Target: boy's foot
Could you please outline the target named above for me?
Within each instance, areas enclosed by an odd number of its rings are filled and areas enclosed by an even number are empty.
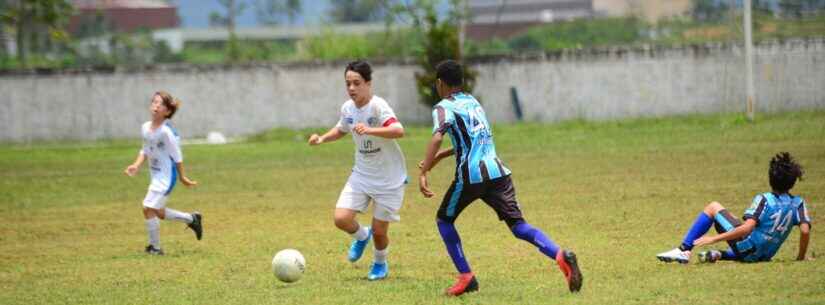
[[[370,227],[366,227],[368,233],[368,237],[362,241],[355,239],[352,243],[349,250],[348,255],[348,260],[351,262],[355,262],[360,259],[364,251],[372,236],[372,231]]]
[[[722,254],[720,251],[716,250],[710,250],[708,251],[699,252],[698,254],[698,258],[700,263],[714,263],[720,259],[721,259]]]
[[[148,254],[153,255],[164,255],[164,253],[162,249],[155,248],[151,245],[149,245],[145,248],[145,252]]]
[[[479,287],[478,283],[472,272],[464,273],[459,275],[456,283],[452,286],[446,290],[446,294],[453,296],[458,296],[465,293],[470,292],[478,291]]]
[[[201,240],[202,236],[202,215],[198,212],[194,212],[191,214],[193,219],[192,223],[186,225],[189,227],[189,228],[193,230],[196,236],[197,240]]]
[[[380,280],[386,278],[388,274],[388,267],[387,263],[379,264],[381,263],[373,263],[373,264],[370,271],[368,275],[368,280],[372,281],[376,280]]]
[[[678,248],[673,248],[675,249],[658,254],[657,257],[660,261],[671,262],[675,261],[684,264],[688,263],[691,255],[691,251],[683,251]]]
[[[569,290],[574,293],[580,291],[583,282],[583,278],[580,270],[578,266],[577,260],[575,255],[572,251],[562,250],[556,254],[556,260],[567,281]]]

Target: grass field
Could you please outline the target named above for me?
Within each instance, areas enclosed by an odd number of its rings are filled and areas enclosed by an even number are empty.
[[[391,226],[390,278],[379,282],[366,282],[371,250],[355,265],[344,258],[349,237],[336,229],[331,221],[334,204],[352,166],[352,139],[310,148],[302,140],[310,131],[275,130],[240,143],[219,146],[189,145],[183,147],[189,176],[202,184],[195,189],[176,188],[167,206],[187,211],[198,210],[204,214],[205,236],[200,242],[180,223],[162,222],[161,238],[166,257],[146,256],[142,251],[147,241],[140,206],[148,181],[145,167],[135,179],[124,176],[121,171],[136,157],[139,140],[84,144],[0,145],[0,304],[824,304],[825,299],[825,240],[825,111],[760,116],[756,123],[747,123],[738,115],[700,116],[598,123],[572,122],[549,125],[527,124],[494,127],[499,155],[514,172],[513,178],[526,219],[549,234],[559,245],[576,250],[586,280],[581,294],[569,294],[558,268],[530,245],[514,238],[486,205],[478,202],[467,209],[457,223],[469,260],[480,282],[481,292],[456,298],[443,297],[442,291],[453,282],[455,272],[437,232],[434,217],[440,198],[425,200],[418,192],[416,164],[421,158],[430,130],[425,127],[410,127],[401,142],[411,179],[400,223]],[[791,151],[806,168],[805,178],[792,192],[805,196],[814,221],[809,255],[815,260],[795,262],[799,230],[795,230],[772,262],[755,264],[730,263],[677,265],[660,263],[654,255],[677,245],[694,218],[708,201],[718,200],[739,216],[756,193],[767,191],[767,163],[777,151]],[[282,248],[296,248],[304,253],[309,267],[302,281],[292,284],[279,283],[270,272],[270,259]],[[451,180],[453,162],[445,159],[431,176],[432,189],[442,195]]]

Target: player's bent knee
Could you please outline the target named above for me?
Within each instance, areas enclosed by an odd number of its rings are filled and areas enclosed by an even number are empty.
[[[721,210],[725,209],[724,208],[719,202],[715,201],[711,202],[706,206],[704,210],[705,214],[706,214],[713,217],[714,216]]]

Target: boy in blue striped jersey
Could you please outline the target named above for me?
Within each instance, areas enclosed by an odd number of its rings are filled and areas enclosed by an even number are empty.
[[[800,238],[797,260],[804,260],[810,236],[810,219],[803,198],[789,194],[796,181],[802,178],[803,172],[802,168],[788,152],[781,152],[771,159],[769,167],[769,182],[773,191],[756,195],[750,207],[746,209],[743,217],[744,223],[735,217],[717,202],[710,202],[696,219],[679,247],[656,255],[660,261],[671,262],[688,263],[694,247],[712,244],[721,241],[726,241],[730,248],[724,251],[712,250],[699,252],[699,261],[711,263],[720,260],[729,260],[749,262],[769,261],[774,256],[790,233],[793,226],[800,226]],[[712,236],[703,236],[713,225],[719,234]]]
[[[427,174],[441,159],[452,155],[456,155],[456,167],[455,178],[443,199],[437,214],[437,225],[448,252],[459,273],[458,281],[445,292],[454,296],[478,290],[478,283],[465,257],[460,238],[454,224],[455,220],[466,207],[477,199],[481,199],[496,212],[500,220],[505,221],[513,234],[518,238],[529,242],[537,247],[539,251],[557,262],[565,277],[571,292],[579,291],[582,284],[582,276],[578,267],[575,254],[570,251],[562,250],[540,230],[531,226],[524,219],[515,196],[515,190],[510,177],[511,172],[497,157],[491,129],[483,109],[476,99],[463,91],[463,74],[461,65],[453,60],[446,60],[436,66],[436,88],[442,100],[433,109],[434,125],[433,134],[424,159],[419,165],[421,172],[419,179],[421,192],[427,199],[435,195],[428,187]],[[439,151],[445,133],[450,135],[452,147]]]

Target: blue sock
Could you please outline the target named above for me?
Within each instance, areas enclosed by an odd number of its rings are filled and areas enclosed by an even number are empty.
[[[444,222],[438,219],[437,223],[440,234],[450,256],[459,273],[465,273],[472,272],[464,255],[460,238],[457,231],[452,223]]]
[[[551,258],[555,260],[557,252],[559,251],[559,247],[540,230],[533,227],[525,222],[519,222],[511,228],[513,234],[518,238],[529,242],[538,248],[539,251]]]
[[[739,258],[732,249],[729,249],[725,251],[721,251],[722,257],[721,255],[721,260],[739,260]]]
[[[703,212],[699,214],[699,215],[686,235],[680,247],[681,251],[687,251],[692,250],[694,241],[704,235],[710,228],[713,224],[713,220]]]

